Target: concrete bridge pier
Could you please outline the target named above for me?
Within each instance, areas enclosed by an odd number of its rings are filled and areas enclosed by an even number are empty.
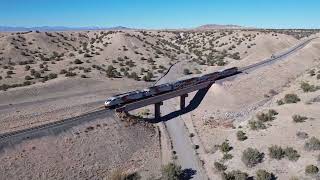
[[[184,94],[180,96],[180,108],[181,110],[185,108],[185,100],[187,96],[188,98],[188,94]]]
[[[161,113],[160,106],[163,105],[163,102],[157,102],[159,103],[155,103],[155,119],[156,119],[161,117]]]

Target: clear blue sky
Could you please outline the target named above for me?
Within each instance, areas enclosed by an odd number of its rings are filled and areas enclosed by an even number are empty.
[[[119,26],[123,26],[139,28],[170,28],[193,27],[205,24],[232,24],[255,27],[278,28],[320,28],[320,0],[1,0],[0,13],[0,26],[24,26],[28,27],[35,26],[68,26],[72,27],[89,26],[102,26],[106,27]]]

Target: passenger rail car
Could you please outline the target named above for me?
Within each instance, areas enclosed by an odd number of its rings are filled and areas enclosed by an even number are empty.
[[[220,72],[216,72],[204,75],[200,77],[195,77],[183,80],[178,81],[171,83],[167,83],[155,86],[150,87],[142,90],[138,90],[125,93],[113,96],[109,98],[105,101],[105,107],[111,109],[119,107],[125,104],[146,98],[165,93],[170,91],[182,89],[187,87],[196,85],[205,82],[209,81],[213,83],[217,80],[221,79],[238,74],[239,72],[237,67],[233,67],[222,71]]]

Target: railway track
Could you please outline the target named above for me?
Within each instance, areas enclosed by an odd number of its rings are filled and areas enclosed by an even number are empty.
[[[103,109],[102,110],[98,110],[93,112],[86,113],[75,117],[65,119],[41,125],[25,129],[15,131],[2,134],[0,134],[0,142],[9,138],[12,138],[18,136],[25,135],[36,132],[37,131],[44,130],[52,128],[57,128],[60,126],[65,126],[69,124],[71,124],[84,119],[96,117],[111,110]]]
[[[93,118],[107,112],[110,112],[111,110],[104,109],[100,109],[92,112],[87,113],[74,117],[61,120],[29,128],[10,132],[6,133],[0,134],[0,142],[6,140],[19,136],[27,135],[35,132],[52,128],[56,128],[60,127],[77,122],[78,121],[85,120],[89,118]],[[286,57],[300,49],[301,49],[310,42],[319,37],[315,37],[307,40],[293,47],[286,51],[274,56],[273,58],[269,58],[262,61],[245,67],[239,68],[239,71],[243,72],[247,72],[256,68],[262,66],[269,64]]]

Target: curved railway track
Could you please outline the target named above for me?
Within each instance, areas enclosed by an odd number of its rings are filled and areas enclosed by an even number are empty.
[[[79,116],[74,117],[61,120],[29,128],[15,131],[6,133],[0,134],[0,142],[19,136],[27,135],[35,132],[52,128],[56,128],[60,127],[77,122],[78,121],[83,121],[89,118],[93,118],[98,116],[104,113],[109,112],[112,110],[103,109],[101,110],[97,110],[93,112],[86,113]],[[255,69],[256,68],[270,64],[276,61],[284,58],[297,51],[302,48],[310,42],[319,37],[315,37],[304,41],[301,43],[291,48],[284,52],[280,53],[272,58],[269,58],[262,61],[245,67],[239,68],[239,71],[244,72],[250,71]],[[174,64],[167,70],[169,71]],[[177,61],[175,64],[178,63]]]

